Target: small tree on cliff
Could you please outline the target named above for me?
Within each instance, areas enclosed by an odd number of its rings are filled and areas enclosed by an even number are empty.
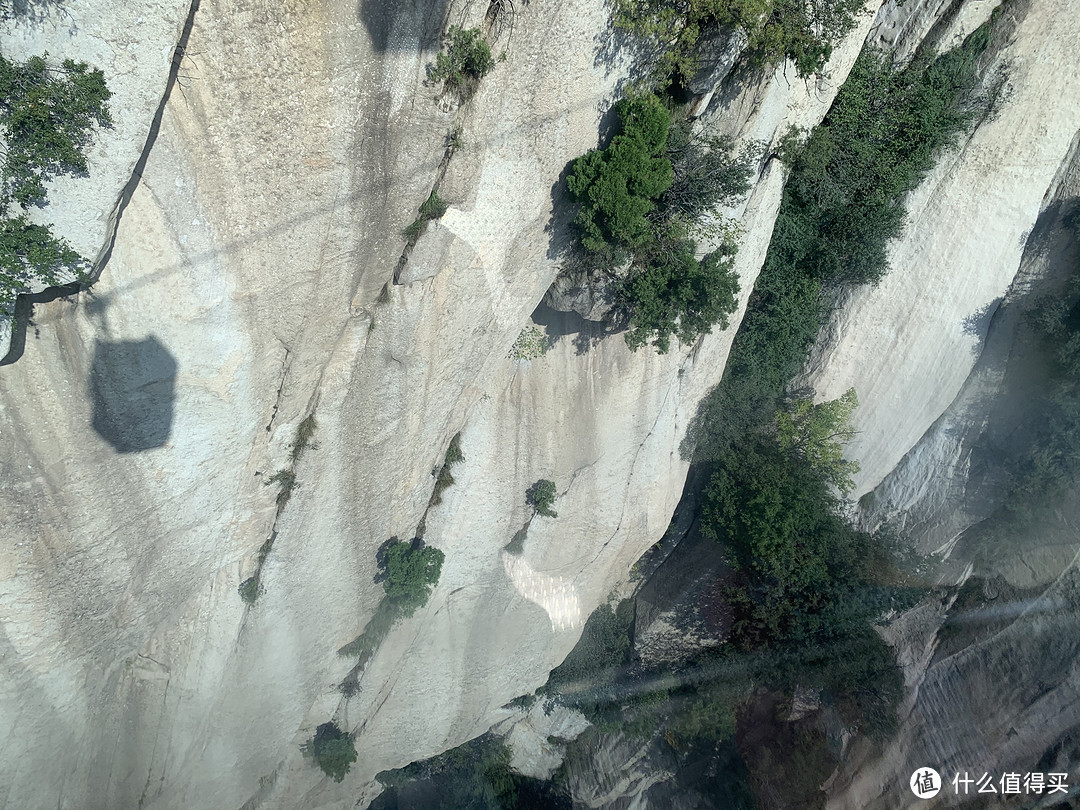
[[[559,515],[551,507],[555,500],[557,493],[556,487],[553,481],[546,479],[540,479],[526,491],[526,501],[533,506],[537,514],[555,519]]]
[[[341,730],[333,721],[320,725],[316,730],[315,736],[302,746],[304,752],[310,754],[325,774],[337,782],[341,782],[357,758],[357,754],[351,735]]]
[[[849,493],[854,485],[852,478],[859,470],[858,462],[844,460],[842,447],[857,434],[850,424],[851,417],[858,404],[856,392],[853,388],[837,399],[814,405],[812,398],[798,398],[785,410],[777,414],[777,439],[781,449],[804,458],[810,466],[843,493]]]
[[[386,578],[383,583],[387,596],[404,616],[410,616],[418,608],[426,603],[434,586],[438,582],[445,557],[441,550],[415,542],[394,541],[385,549],[385,570]]]
[[[49,65],[44,56],[34,56],[19,64],[0,56],[0,129],[5,133],[0,166],[0,306],[11,301],[17,292],[36,279],[55,284],[64,270],[82,276],[89,268],[89,262],[70,247],[65,240],[55,237],[48,226],[32,223],[21,209],[47,205],[46,182],[59,175],[86,175],[88,166],[83,150],[88,146],[94,125],[109,126],[112,122],[107,103],[111,96],[100,70],[90,70],[87,64],[65,59],[59,67]]]
[[[459,26],[452,26],[447,33],[445,49],[436,55],[436,63],[429,73],[429,78],[434,81],[443,81],[446,89],[456,93],[464,99],[472,95],[481,79],[494,68],[495,62],[490,49],[479,28],[464,29]]]

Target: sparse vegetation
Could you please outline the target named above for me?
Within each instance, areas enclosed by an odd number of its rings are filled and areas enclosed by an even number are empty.
[[[290,452],[291,460],[295,463],[309,446],[312,446],[312,439],[317,426],[314,411],[301,421],[297,428],[294,440]]]
[[[538,327],[529,325],[523,329],[508,352],[508,357],[518,361],[530,361],[545,355],[549,347],[548,339]]]
[[[432,496],[429,502],[429,507],[442,503],[442,494],[447,488],[455,483],[451,468],[465,459],[460,446],[460,433],[457,433],[451,440],[445,455],[443,464],[439,467]]]
[[[423,233],[428,222],[441,218],[445,213],[448,207],[447,203],[439,197],[437,190],[433,189],[428,197],[420,206],[417,218],[408,226],[402,232],[410,245],[414,244]]]
[[[324,773],[336,782],[341,782],[350,770],[351,766],[358,758],[351,734],[341,730],[333,721],[318,725],[315,735],[303,746],[303,750],[311,755]]]
[[[863,4],[858,0],[826,0],[810,3],[800,0],[654,0],[615,0],[613,19],[615,25],[636,35],[651,45],[657,76],[666,77],[673,73],[685,81],[690,79],[699,67],[699,45],[708,37],[738,28],[748,35],[747,53],[752,63],[758,66],[775,63],[786,57],[794,62],[798,75],[807,76],[821,71],[839,40],[852,29]]]
[[[546,479],[541,479],[534,483],[526,492],[526,500],[535,510],[536,514],[551,518],[558,517],[557,513],[551,509],[557,495],[556,487],[553,481]]]
[[[276,501],[279,514],[283,510],[291,498],[292,493],[298,485],[296,476],[291,468],[279,470],[267,479],[265,486],[278,485],[279,489]]]
[[[430,69],[429,78],[436,82],[442,81],[446,90],[455,93],[462,99],[466,99],[474,93],[481,79],[494,68],[496,62],[480,28],[464,29],[459,26],[451,26],[445,38],[444,49],[437,55],[435,65]]]
[[[50,227],[30,222],[24,210],[47,205],[46,183],[54,177],[65,175],[85,176],[89,168],[83,151],[89,145],[95,125],[104,128],[112,123],[107,101],[111,96],[101,70],[91,70],[87,64],[67,59],[58,66],[50,65],[43,56],[34,56],[23,62],[13,62],[0,55],[0,129],[4,134],[0,172],[0,307],[9,307],[16,294],[35,281],[57,284],[65,272],[83,279],[91,264],[63,239],[55,236]]]

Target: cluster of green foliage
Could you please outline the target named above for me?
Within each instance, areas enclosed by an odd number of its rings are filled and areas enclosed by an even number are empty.
[[[444,50],[437,54],[435,66],[430,69],[429,78],[433,81],[442,81],[447,90],[456,93],[462,98],[467,98],[474,93],[480,80],[494,68],[495,60],[480,28],[464,29],[459,26],[451,26],[447,34]]]
[[[961,47],[935,57],[929,52],[921,54],[906,68],[897,70],[890,56],[870,48],[864,48],[823,124],[816,128],[795,160],[785,191],[783,216],[778,219],[770,250],[771,261],[803,268],[810,277],[826,283],[875,283],[887,272],[886,243],[900,234],[904,221],[904,195],[916,187],[932,167],[943,148],[953,145],[977,111],[969,102],[978,82],[977,60],[990,40],[989,25],[977,29]]]
[[[747,53],[755,65],[771,64],[785,58],[792,60],[800,77],[822,71],[836,43],[852,29],[863,4],[858,0],[821,0],[815,3],[804,0],[615,0],[613,21],[616,26],[634,34],[650,44],[658,75],[666,77],[674,72],[683,81],[689,80],[699,69],[699,46],[705,37],[738,28],[748,35]]]
[[[421,204],[416,219],[401,232],[406,238],[409,244],[413,245],[423,233],[428,222],[441,218],[446,212],[448,205],[438,194],[437,190],[433,189],[426,200]]]
[[[315,734],[302,748],[313,757],[324,773],[336,782],[341,782],[357,759],[357,752],[351,735],[341,730],[333,721],[319,725]]]
[[[1036,300],[1029,316],[1029,322],[1035,334],[1046,379],[1028,422],[1031,435],[1026,451],[1020,459],[1011,465],[1009,490],[1005,500],[1003,519],[1015,522],[1027,521],[1039,510],[1058,499],[1064,492],[1073,490],[1080,479],[1080,265],[1062,294],[1043,296]]]
[[[661,354],[670,349],[670,339],[674,334],[683,344],[688,344],[717,325],[724,330],[729,324],[729,317],[737,308],[738,278],[732,267],[732,259],[736,251],[734,239],[726,239],[718,249],[698,260],[694,254],[693,243],[687,240],[667,240],[657,243],[645,253],[647,262],[642,270],[630,275],[620,289],[619,296],[630,311],[630,329],[625,337],[628,346],[635,350],[651,342]]]
[[[397,541],[390,543],[385,552],[385,579],[383,583],[388,599],[399,607],[401,615],[408,617],[427,602],[432,589],[438,582],[445,556],[441,550],[414,542]]]
[[[732,552],[732,561],[740,575],[737,585],[729,589],[727,595],[733,611],[732,640],[744,649],[755,649],[775,643],[810,644],[851,631],[896,605],[904,581],[872,536],[855,530],[839,515],[839,505],[824,475],[806,458],[783,450],[773,438],[760,436],[745,440],[731,450],[705,490],[702,511],[702,532],[724,544]]]
[[[859,402],[853,387],[838,399],[817,404],[809,397],[798,398],[789,404],[788,408],[777,413],[777,438],[780,449],[786,453],[793,453],[805,460],[814,471],[845,495],[855,486],[851,477],[859,471],[859,463],[843,459],[843,445],[854,437],[855,431],[850,425],[850,419]]]
[[[512,750],[504,741],[490,735],[485,735],[428,760],[413,763],[401,769],[379,773],[376,778],[387,788],[372,805],[372,810],[390,810],[407,804],[439,810],[568,810],[571,804],[568,796],[537,780],[521,776],[510,769]],[[424,797],[420,803],[415,800]]]
[[[518,361],[527,361],[536,359],[546,354],[549,348],[549,340],[538,327],[530,325],[522,330],[508,352],[508,357]]]
[[[455,483],[451,468],[465,459],[460,446],[460,433],[453,436],[448,446],[443,463],[439,469],[436,477],[436,481],[430,501],[428,506],[433,506],[442,502],[442,494],[447,488]]]
[[[274,544],[274,537],[273,535],[263,543],[258,552],[255,571],[252,576],[242,581],[238,588],[238,592],[242,600],[247,604],[251,605],[255,604],[259,596],[263,594],[265,589],[262,585],[261,578],[262,569]]]
[[[567,183],[572,199],[581,206],[575,222],[591,266],[610,273],[629,265],[616,293],[621,309],[629,319],[628,345],[635,349],[651,342],[661,353],[668,351],[672,334],[687,343],[719,324],[724,328],[736,306],[737,278],[732,267],[736,244],[733,232],[714,231],[723,237],[721,247],[699,260],[692,231],[707,230],[705,220],[715,206],[742,193],[748,187],[749,162],[733,157],[731,140],[719,138],[704,141],[693,136],[688,122],[675,119],[656,95],[636,93],[620,101],[615,109],[622,125],[607,147],[589,152],[573,162]]]
[[[922,54],[902,70],[895,67],[890,58],[869,46],[861,53],[827,116],[795,156],[770,245],[720,384],[708,397],[687,447],[696,443],[695,457],[701,461],[716,460],[739,438],[774,420],[789,381],[798,373],[838,291],[842,286],[877,281],[887,272],[886,244],[900,232],[904,219],[903,199],[927,173],[943,150],[954,143],[976,112],[977,61],[990,40],[990,22],[970,34],[961,47],[938,56]]]
[[[266,480],[265,486],[278,485],[279,489],[276,499],[277,509],[279,514],[285,507],[289,501],[294,490],[298,485],[297,478],[293,470],[290,468],[280,470],[276,472]]]
[[[61,272],[71,272],[82,279],[91,265],[64,240],[53,235],[49,227],[30,222],[23,209],[46,206],[46,181],[61,175],[86,175],[88,168],[84,152],[89,143],[94,125],[110,126],[111,119],[107,103],[111,95],[100,70],[90,70],[87,64],[65,59],[59,67],[50,66],[44,56],[34,56],[23,62],[14,62],[0,55],[0,129],[5,134],[0,172],[0,305],[9,305],[16,293],[35,280],[58,283]]]
[[[617,261],[652,237],[652,225],[646,217],[655,207],[655,201],[673,182],[673,167],[665,152],[672,117],[659,98],[651,94],[635,94],[619,101],[614,108],[621,122],[621,129],[606,148],[593,150],[575,160],[567,181],[571,196],[582,205],[576,221],[585,248],[595,253],[608,255]]]
[[[441,550],[427,546],[418,538],[410,543],[392,538],[379,553],[378,561],[382,570],[381,575],[386,596],[379,603],[374,614],[359,636],[338,650],[338,654],[347,657],[364,656],[373,652],[386,637],[397,621],[411,616],[428,601],[433,588],[438,582],[445,556]]]
[[[238,587],[238,592],[242,600],[248,604],[254,604],[262,591],[258,576],[253,576],[244,580]]]
[[[541,479],[534,483],[526,492],[526,501],[534,508],[536,513],[545,517],[556,518],[557,514],[551,507],[555,500],[557,495],[556,487],[553,481],[546,479]]]
[[[291,460],[295,463],[301,456],[308,447],[312,446],[312,440],[314,433],[318,426],[313,412],[305,417],[297,427],[295,437],[290,450],[290,454]]]

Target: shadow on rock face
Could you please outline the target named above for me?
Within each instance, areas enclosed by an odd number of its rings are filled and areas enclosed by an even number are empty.
[[[165,445],[171,433],[177,363],[169,351],[152,335],[142,340],[118,341],[98,341],[95,345],[89,384],[93,403],[92,428],[120,453],[143,451]]]
[[[358,0],[357,14],[371,39],[373,48],[378,52],[394,51],[399,52],[416,52],[433,45],[437,40],[446,11],[447,0],[404,0],[400,2],[393,0]]]

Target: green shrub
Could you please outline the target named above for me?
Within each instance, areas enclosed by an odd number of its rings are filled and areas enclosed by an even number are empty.
[[[0,307],[8,308],[18,292],[38,280],[55,285],[65,271],[84,279],[91,263],[72,249],[65,239],[55,237],[48,226],[31,223],[19,209],[47,205],[45,182],[59,175],[86,175],[89,166],[83,153],[90,141],[94,125],[110,126],[111,120],[107,102],[111,96],[100,70],[90,70],[87,64],[65,59],[59,67],[49,65],[43,56],[34,56],[19,64],[0,56],[0,129],[4,134],[0,168]]]
[[[265,485],[268,486],[276,484],[280,486],[276,500],[277,508],[279,513],[283,510],[291,498],[292,493],[298,485],[296,476],[292,469],[283,469],[278,471],[266,481]]]
[[[311,445],[311,441],[317,426],[314,413],[311,413],[298,425],[290,453],[293,462],[297,461],[305,450]]]
[[[812,133],[794,163],[770,251],[770,260],[803,266],[812,277],[831,283],[875,283],[887,272],[886,243],[900,234],[904,220],[903,196],[916,187],[934,165],[942,149],[952,145],[976,112],[968,102],[975,90],[977,57],[988,44],[989,28],[984,26],[970,36],[963,46],[938,57],[922,55],[902,71],[895,68],[890,56],[868,47],[860,54],[826,119]]]
[[[480,28],[464,29],[459,26],[451,26],[446,37],[445,49],[437,55],[435,64],[428,75],[431,80],[444,82],[444,87],[464,98],[471,96],[475,91],[480,80],[494,68],[495,61]]]
[[[515,360],[522,361],[534,360],[546,354],[549,347],[547,338],[540,329],[534,326],[527,326],[520,333],[508,352],[508,357]]]
[[[443,463],[439,469],[429,506],[433,506],[442,502],[442,494],[447,488],[455,483],[451,468],[465,459],[460,447],[460,433],[457,433],[451,440],[445,455]]]
[[[417,218],[408,226],[402,232],[410,244],[414,244],[424,231],[428,222],[443,217],[449,205],[439,197],[437,190],[433,189],[426,200],[420,206]]]
[[[863,7],[861,0],[825,0],[811,4],[801,0],[641,0],[615,0],[613,20],[615,25],[640,37],[650,44],[657,73],[663,78],[675,72],[683,81],[689,80],[699,69],[698,45],[706,35],[736,28],[742,28],[748,35],[747,52],[755,65],[771,64],[787,57],[794,62],[799,76],[807,76],[822,71],[836,43],[854,27],[857,15]]]
[[[320,725],[316,730],[314,737],[305,744],[304,749],[311,754],[324,773],[336,782],[341,782],[357,759],[357,753],[351,735],[343,731],[332,721]]]
[[[243,601],[248,604],[254,604],[262,591],[258,575],[256,575],[246,579],[239,585],[238,590],[240,596]]]
[[[649,251],[650,258],[640,271],[631,274],[618,290],[619,297],[630,313],[630,330],[626,336],[627,345],[634,350],[650,342],[663,354],[669,350],[671,336],[675,335],[686,345],[701,335],[710,333],[714,324],[727,329],[728,317],[737,310],[738,275],[733,269],[734,241],[728,242],[699,261],[694,256],[692,242],[682,241],[663,249]]]
[[[526,491],[526,501],[533,506],[537,514],[556,519],[558,515],[551,508],[557,496],[557,491],[553,481],[541,478]]]
[[[383,585],[389,599],[401,608],[402,615],[409,616],[418,608],[427,602],[432,589],[438,582],[445,556],[442,551],[436,548],[396,540],[388,546],[385,553],[386,578]]]
[[[606,148],[591,151],[573,162],[567,183],[571,196],[581,207],[576,223],[581,232],[583,246],[590,251],[612,257],[617,263],[627,251],[651,239],[652,229],[646,216],[654,209],[656,199],[673,183],[672,163],[666,155],[667,138],[671,123],[670,115],[659,99],[651,94],[636,94],[617,102],[615,109],[621,122],[621,130]]]

